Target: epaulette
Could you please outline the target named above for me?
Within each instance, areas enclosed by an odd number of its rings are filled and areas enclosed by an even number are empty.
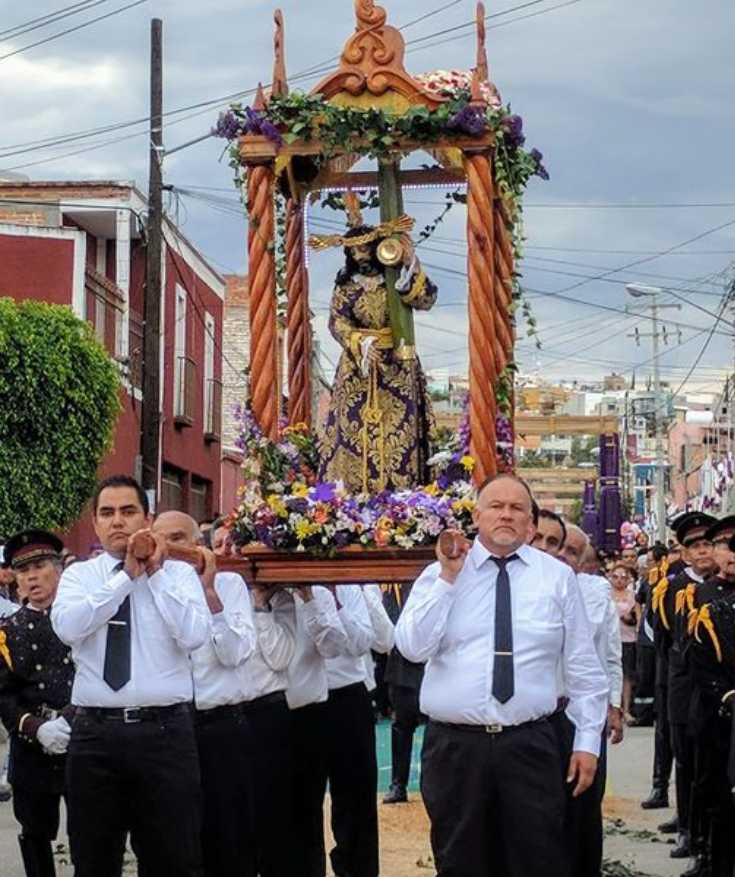
[[[720,643],[711,617],[710,604],[706,604],[699,610],[694,630],[694,635],[697,641],[701,644],[698,632],[700,623],[708,633],[714,647],[718,662],[722,664],[722,652]]]
[[[13,668],[12,658],[7,643],[7,636],[4,630],[0,629],[0,654],[11,671]]]
[[[669,580],[664,576],[655,587],[652,593],[652,608],[654,613],[658,613],[665,628],[670,631],[670,625],[666,613],[664,600],[669,587]]]
[[[690,637],[694,634],[696,627],[698,619],[698,612],[697,608],[694,608],[689,611],[687,619],[687,633]]]

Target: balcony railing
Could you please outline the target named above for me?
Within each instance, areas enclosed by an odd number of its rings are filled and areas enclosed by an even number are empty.
[[[87,302],[87,314],[94,326],[97,337],[113,358],[121,355],[122,341],[121,331],[122,323],[122,318],[125,308],[125,298],[123,293],[113,281],[88,266],[85,270],[85,287]]]
[[[219,441],[221,437],[222,409],[223,388],[222,381],[215,379],[209,379],[205,389],[205,439],[208,441]]]
[[[175,392],[174,407],[174,418],[176,426],[189,427],[193,425],[196,407],[196,366],[194,360],[185,356],[178,356],[175,361],[176,371],[174,388]]]

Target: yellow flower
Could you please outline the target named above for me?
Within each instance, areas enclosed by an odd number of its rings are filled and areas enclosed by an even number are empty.
[[[304,498],[308,497],[309,489],[307,485],[302,482],[295,482],[291,487],[291,496],[298,498]]]
[[[300,519],[295,525],[295,529],[296,535],[299,541],[304,541],[312,533],[313,529],[312,525],[305,519]]]
[[[424,487],[424,493],[425,493],[431,496],[435,496],[439,494],[439,490],[438,486],[436,482]]]
[[[460,462],[467,472],[473,472],[476,462],[474,458],[470,455],[466,455],[461,458]]]
[[[288,517],[288,511],[282,498],[277,494],[271,494],[267,500],[268,505],[277,516],[285,518]]]

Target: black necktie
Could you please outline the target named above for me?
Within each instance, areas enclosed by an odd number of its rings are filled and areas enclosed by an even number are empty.
[[[513,638],[510,582],[506,564],[518,557],[514,554],[504,558],[494,557],[489,558],[499,566],[496,587],[495,624],[493,677],[492,692],[494,698],[501,703],[505,703],[514,696]]]
[[[130,597],[127,596],[112,619],[108,623],[103,675],[104,680],[113,690],[118,691],[131,679],[131,616]],[[122,562],[114,567],[113,574],[119,571],[124,567]]]

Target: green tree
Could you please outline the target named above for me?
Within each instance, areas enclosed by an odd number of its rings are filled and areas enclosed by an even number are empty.
[[[17,302],[9,298],[0,298],[0,534],[7,536],[29,525],[62,531],[78,517],[94,489],[98,467],[111,444],[116,420],[120,410],[118,368],[94,336],[90,324],[78,318],[68,308],[34,301]]]

